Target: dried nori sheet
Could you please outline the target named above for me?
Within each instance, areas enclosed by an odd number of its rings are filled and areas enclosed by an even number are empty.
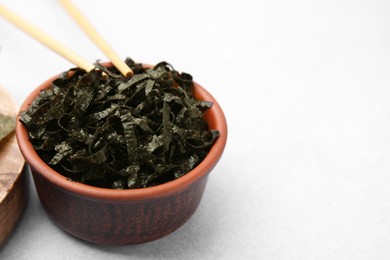
[[[141,64],[135,62],[128,58],[126,62],[132,69],[135,75],[130,78],[122,77],[115,67],[106,68],[97,62],[95,69],[87,73],[80,69],[73,69],[64,73],[53,82],[50,89],[43,90],[26,112],[21,113],[20,120],[28,130],[30,140],[40,157],[54,169],[71,180],[99,187],[122,189],[149,187],[179,178],[191,170],[203,160],[215,140],[219,135],[218,130],[209,130],[203,118],[204,112],[212,106],[212,102],[195,100],[192,91],[193,83],[191,74],[177,72],[169,63],[161,62],[151,69],[144,69]]]
[[[14,130],[15,126],[15,117],[7,115],[4,115],[0,113],[0,141],[10,133]]]

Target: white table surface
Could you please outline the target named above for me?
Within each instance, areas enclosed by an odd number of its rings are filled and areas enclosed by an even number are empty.
[[[156,1],[109,1],[73,0],[124,59],[127,55],[138,61],[153,64],[165,60],[173,64],[176,69],[188,72],[214,95],[224,110],[228,120],[229,134],[226,150],[219,164],[211,174],[202,202],[195,214],[183,227],[167,237],[142,245],[118,247],[100,246],[81,241],[63,232],[48,219],[39,202],[32,181],[26,211],[6,245],[0,249],[0,259],[264,259],[271,260],[354,259],[390,259],[390,2],[369,0],[293,1],[176,1],[172,0]],[[51,76],[73,66],[0,18],[0,85],[7,89],[20,105],[32,89]],[[54,0],[0,0],[4,4],[91,61],[107,59],[83,34]]]

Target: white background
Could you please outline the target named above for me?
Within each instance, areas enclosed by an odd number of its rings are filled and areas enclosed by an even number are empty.
[[[225,112],[229,127],[228,143],[222,159],[211,175],[201,204],[194,216],[181,228],[167,237],[142,245],[118,247],[99,246],[81,241],[65,233],[50,222],[39,203],[32,182],[28,207],[8,243],[0,249],[0,259],[242,259],[293,260],[330,259],[334,260],[389,259],[390,255],[390,2],[369,0],[293,1],[200,1],[165,1],[74,0],[77,5],[124,59],[127,55],[138,61],[153,64],[165,60],[173,64],[176,69],[191,73],[197,81],[216,97]],[[48,78],[73,66],[69,63],[0,18],[0,84],[9,91],[20,105],[30,91]],[[83,34],[54,0],[0,0],[4,4],[91,61],[107,59]]]

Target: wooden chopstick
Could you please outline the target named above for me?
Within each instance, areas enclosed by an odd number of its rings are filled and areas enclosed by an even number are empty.
[[[126,77],[131,77],[133,74],[133,72],[127,65],[115,52],[103,38],[94,28],[92,25],[70,0],[59,0],[60,3],[69,14],[75,21],[79,26],[89,37],[101,50],[110,60],[121,73]]]
[[[94,66],[93,65],[79,56],[74,52],[50,36],[30,23],[20,17],[5,7],[4,5],[0,4],[0,15],[10,22],[40,42],[60,55],[75,65],[87,71],[93,70]]]

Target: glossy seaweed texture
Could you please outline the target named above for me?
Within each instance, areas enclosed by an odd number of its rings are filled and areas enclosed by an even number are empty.
[[[51,167],[71,180],[99,187],[121,189],[150,187],[179,178],[194,168],[204,159],[212,145],[219,135],[219,130],[209,130],[202,116],[213,106],[212,102],[195,100],[193,93],[194,83],[190,74],[177,72],[169,63],[162,62],[151,68],[143,68],[141,64],[134,63],[131,59],[126,59],[127,63],[135,73],[131,78],[124,77],[114,68],[106,68],[99,64],[88,73],[80,69],[74,69],[63,73],[61,77],[53,81],[49,89],[41,91],[27,111],[22,112],[20,120],[28,130],[30,140],[40,157]]]

